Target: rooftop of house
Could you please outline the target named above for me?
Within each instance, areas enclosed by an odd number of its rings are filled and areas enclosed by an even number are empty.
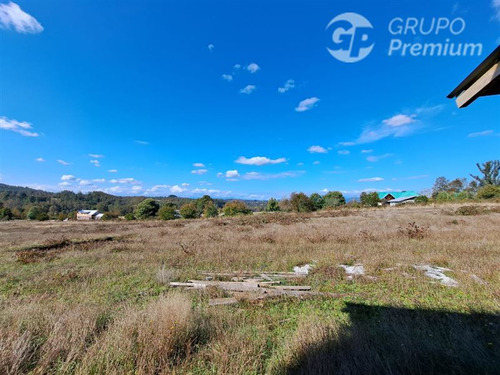
[[[94,215],[98,213],[98,210],[78,210],[78,213],[83,214],[90,215]]]
[[[416,196],[419,196],[419,194],[414,191],[403,191],[399,192],[378,192],[379,199],[383,199],[389,194],[394,197],[394,199],[404,198]]]
[[[390,203],[395,203],[402,202],[416,198],[419,195],[415,195],[413,196],[408,196],[396,198],[388,201]]]

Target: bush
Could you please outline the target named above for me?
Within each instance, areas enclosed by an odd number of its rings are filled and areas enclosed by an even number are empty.
[[[428,197],[424,195],[421,195],[416,198],[415,199],[415,203],[420,204],[424,204],[428,203],[429,199]]]
[[[164,220],[171,220],[176,219],[176,213],[174,205],[166,204],[164,206],[159,209],[158,214],[159,219]]]
[[[436,201],[440,202],[449,201],[453,199],[452,195],[449,193],[445,191],[439,191],[436,196]]]
[[[124,216],[126,220],[135,220],[136,218],[134,214],[132,213],[128,213]]]
[[[323,196],[325,203],[324,207],[327,208],[336,207],[341,206],[346,204],[346,201],[342,193],[338,191],[332,191]]]
[[[309,197],[308,197],[303,193],[292,193],[291,197],[290,198],[290,203],[292,207],[293,210],[297,212],[310,212],[314,210],[315,208],[313,203]]]
[[[266,207],[266,211],[271,212],[275,212],[280,211],[280,206],[278,201],[274,198],[270,198],[268,202]]]
[[[478,206],[474,206],[470,205],[472,206],[462,206],[456,209],[455,214],[457,215],[468,216],[472,216],[479,215],[485,213],[485,211],[482,207]]]
[[[159,209],[159,204],[155,200],[151,198],[148,198],[139,203],[134,213],[136,218],[139,219],[146,219],[155,217]]]
[[[321,210],[323,207],[325,203],[324,199],[323,198],[320,194],[316,193],[314,193],[308,198],[312,201],[315,210]]]
[[[380,200],[377,192],[365,193],[367,192],[362,192],[360,196],[360,200],[363,205],[366,206],[373,207],[377,207]]]
[[[13,218],[13,214],[11,210],[8,208],[1,208],[0,211],[0,220],[4,220],[5,221],[10,220]]]
[[[206,204],[203,211],[203,216],[208,218],[209,217],[218,217],[219,213],[219,212],[217,208],[213,202],[210,202]]]
[[[233,201],[225,204],[223,208],[223,212],[225,216],[229,216],[246,215],[252,214],[252,211],[248,208],[244,202],[238,201]]]
[[[485,199],[500,198],[500,186],[490,185],[485,185],[478,190],[477,194],[477,198],[481,199]]]
[[[200,216],[199,215],[196,203],[192,202],[185,204],[181,206],[180,211],[180,215],[185,219],[190,219],[197,218]]]

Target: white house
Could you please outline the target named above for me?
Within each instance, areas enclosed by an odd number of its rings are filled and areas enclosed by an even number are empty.
[[[77,213],[77,220],[87,221],[96,220],[101,220],[103,214],[98,212],[97,210],[78,210]]]

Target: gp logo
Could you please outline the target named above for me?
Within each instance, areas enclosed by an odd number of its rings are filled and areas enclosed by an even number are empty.
[[[332,19],[325,29],[332,31],[332,39],[333,45],[327,47],[328,52],[336,59],[342,62],[349,63],[353,63],[362,60],[368,56],[372,50],[374,45],[372,38],[373,27],[369,21],[364,17],[356,13],[348,12],[339,15]]]

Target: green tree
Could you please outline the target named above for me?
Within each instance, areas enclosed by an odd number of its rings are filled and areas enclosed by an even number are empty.
[[[29,220],[37,220],[37,218],[41,213],[40,209],[36,206],[32,206],[28,211],[26,215],[26,218]]]
[[[180,211],[180,215],[185,219],[189,219],[198,218],[199,216],[197,206],[195,202],[190,202],[181,206]]]
[[[0,220],[1,220],[5,221],[10,220],[13,218],[13,214],[11,210],[8,208],[1,208],[0,211]]]
[[[314,205],[312,201],[304,193],[300,192],[298,193],[292,193],[290,197],[290,203],[292,207],[292,209],[296,212],[310,212],[314,210]]]
[[[446,191],[439,191],[435,197],[436,201],[440,202],[449,201],[453,199],[453,196],[449,193]]]
[[[445,177],[441,176],[436,179],[432,189],[432,197],[435,198],[436,198],[439,192],[443,191],[447,191],[448,186],[449,182]]]
[[[480,187],[489,185],[500,186],[500,160],[494,160],[492,161],[488,161],[482,164],[482,166],[478,163],[476,163],[477,168],[483,175],[482,177],[473,175],[469,175],[474,178],[478,183]]]
[[[278,200],[277,200],[274,198],[270,198],[267,203],[266,210],[266,211],[271,212],[275,212],[280,211],[280,206]]]
[[[380,199],[377,192],[369,192],[371,193],[362,192],[360,196],[360,200],[363,205],[366,206],[372,207],[376,207],[380,201]]]
[[[246,215],[252,214],[252,212],[243,201],[232,201],[227,203],[226,203],[223,208],[223,212],[225,216],[229,216]]]
[[[485,185],[478,190],[477,194],[477,198],[482,199],[500,198],[500,186],[490,185]]]
[[[147,198],[140,202],[134,212],[136,218],[139,219],[147,219],[155,217],[159,209],[159,204],[155,200],[151,198]]]
[[[159,209],[158,214],[159,219],[164,220],[171,220],[176,219],[176,215],[175,206],[171,205],[173,204],[166,204],[164,205]]]
[[[424,204],[428,203],[429,199],[428,197],[424,195],[421,195],[415,198],[415,203],[420,204]]]
[[[324,206],[325,202],[323,198],[320,194],[316,193],[312,193],[309,198],[312,202],[314,207],[314,210],[321,210]]]
[[[333,192],[329,192],[323,196],[325,203],[324,207],[327,208],[336,207],[341,206],[346,204],[346,201],[342,193],[338,191],[331,191]]]
[[[213,201],[212,202],[208,202],[204,207],[203,216],[207,218],[210,217],[217,217],[219,214],[219,212]]]

